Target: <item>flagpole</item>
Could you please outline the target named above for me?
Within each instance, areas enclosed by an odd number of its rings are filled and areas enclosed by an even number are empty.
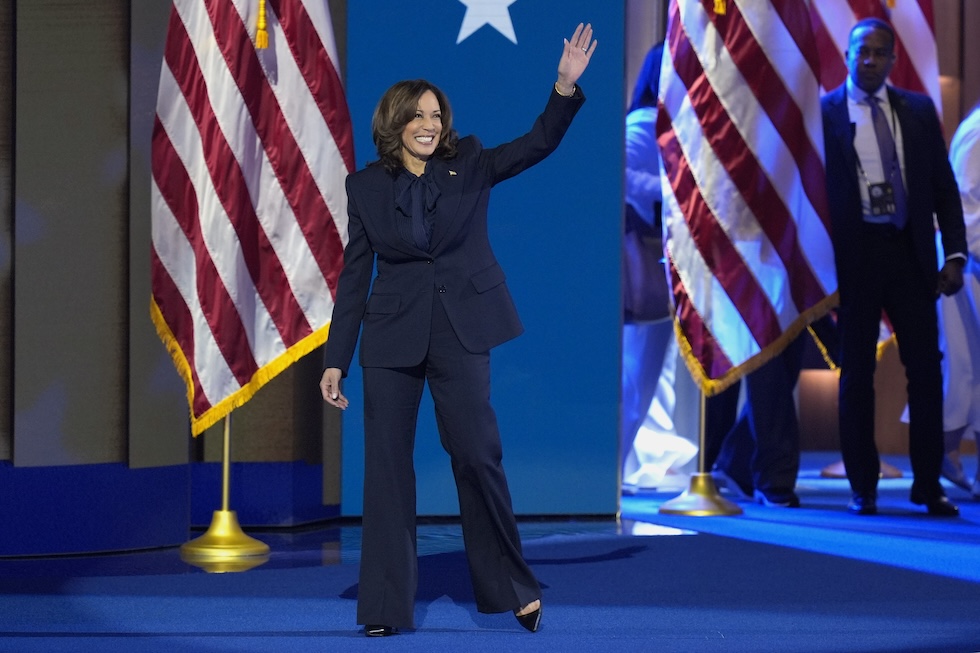
[[[698,473],[691,475],[689,488],[680,495],[662,504],[658,513],[693,516],[735,516],[744,513],[740,507],[720,496],[713,478],[706,470],[705,448],[706,398],[702,390],[700,395]]]
[[[183,544],[180,549],[182,560],[210,572],[217,573],[247,570],[262,564],[268,560],[270,549],[268,545],[245,534],[238,523],[236,512],[229,509],[230,467],[230,430],[231,418],[229,413],[224,419],[224,432],[222,460],[222,489],[221,510],[214,511],[212,521],[207,531],[199,537]]]

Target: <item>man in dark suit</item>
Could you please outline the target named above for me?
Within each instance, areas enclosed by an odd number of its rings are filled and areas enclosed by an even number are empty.
[[[880,463],[874,440],[874,375],[880,318],[883,309],[893,326],[907,378],[909,413],[909,452],[914,479],[910,496],[912,503],[925,506],[931,515],[958,516],[958,508],[946,498],[939,479],[943,456],[942,385],[935,300],[939,293],[952,294],[962,287],[966,247],[962,209],[934,104],[928,97],[884,85],[895,59],[895,35],[889,24],[875,18],[858,21],[850,33],[847,55],[848,80],[822,99],[828,196],[840,296],[839,326],[841,343],[840,428],[842,457],[853,494],[848,510],[857,514],[875,514]],[[946,258],[940,271],[935,246],[934,215],[941,231]]]

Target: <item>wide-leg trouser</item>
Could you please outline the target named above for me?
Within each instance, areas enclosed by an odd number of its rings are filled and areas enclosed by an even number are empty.
[[[441,443],[449,455],[457,487],[465,548],[478,611],[488,613],[512,611],[541,597],[540,588],[524,558],[502,462],[502,451],[496,418],[490,403],[489,352],[474,354],[461,347],[438,296],[434,302],[429,352],[422,364],[409,368],[364,368],[365,425],[365,475],[362,547],[357,614],[358,624],[380,624],[404,628],[414,628],[414,605],[418,579],[416,537],[416,491],[413,455],[418,408],[424,383],[428,382],[434,402]]]

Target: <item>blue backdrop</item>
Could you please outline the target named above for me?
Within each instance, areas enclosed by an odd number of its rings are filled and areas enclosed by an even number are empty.
[[[487,147],[505,142],[525,132],[543,108],[554,82],[563,40],[583,21],[592,23],[600,46],[580,83],[588,99],[558,151],[546,161],[495,188],[491,202],[491,236],[527,332],[492,352],[493,398],[504,443],[504,462],[518,514],[612,514],[618,511],[618,439],[620,380],[623,88],[623,3],[576,0],[529,0],[468,2],[485,12],[500,4],[498,18],[457,43],[468,8],[459,0],[376,0],[349,4],[347,89],[354,129],[358,168],[377,157],[370,135],[370,119],[377,100],[395,80],[423,77],[439,86],[449,96],[459,134],[477,134]],[[439,443],[429,393],[424,394],[416,446],[419,514],[457,515],[458,506],[448,458]],[[359,516],[362,506],[363,433],[361,375],[355,364],[344,388],[352,406],[344,413],[342,514]],[[516,43],[505,33],[508,14]]]

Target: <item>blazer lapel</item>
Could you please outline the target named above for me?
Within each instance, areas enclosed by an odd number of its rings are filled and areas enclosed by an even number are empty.
[[[378,165],[377,179],[372,180],[370,194],[366,201],[367,207],[366,215],[361,216],[362,220],[370,220],[375,227],[375,231],[386,245],[392,249],[411,255],[417,255],[420,250],[401,236],[398,223],[400,216],[394,201],[394,181],[391,175]]]
[[[889,100],[900,130],[903,146],[903,161],[907,183],[912,178],[917,158],[908,156],[913,152],[918,151],[917,140],[923,128],[916,123],[920,122],[904,96],[892,88],[888,87]]]
[[[857,169],[857,157],[854,145],[854,129],[850,119],[847,104],[846,88],[842,85],[829,96],[831,109],[828,115],[833,138],[838,142],[845,159],[848,170]]]

